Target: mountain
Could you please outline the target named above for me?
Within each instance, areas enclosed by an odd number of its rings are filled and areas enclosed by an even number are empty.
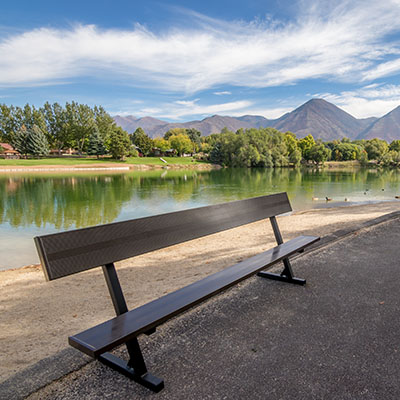
[[[357,136],[357,139],[369,139],[376,138],[383,139],[390,143],[394,140],[400,139],[400,106],[375,121],[367,128]]]
[[[130,133],[134,132],[139,126],[151,137],[162,137],[169,129],[176,128],[193,128],[199,130],[203,135],[207,136],[213,133],[220,133],[223,128],[225,127],[234,132],[241,128],[246,129],[259,126],[238,118],[226,116],[221,116],[215,115],[211,117],[208,117],[200,121],[193,121],[182,123],[170,123],[150,117],[136,118],[132,116],[121,117],[117,115],[113,117],[117,124]],[[269,121],[263,117],[254,116],[247,116],[245,117],[255,118],[260,124],[262,120]]]
[[[261,116],[245,115],[246,116],[237,117],[238,120],[248,123],[253,127],[258,128],[265,127],[269,127],[274,121],[275,120],[270,120],[266,118]]]
[[[117,115],[113,117],[117,125],[121,127],[128,132],[133,133],[139,126],[147,133],[160,126],[167,124],[167,122],[151,117],[136,118],[130,115],[126,116],[121,116]]]
[[[293,111],[282,116],[271,125],[282,132],[290,131],[294,133],[300,138],[310,134],[315,138],[321,139],[325,141],[347,137],[353,140],[365,127],[365,122],[362,122],[336,106],[322,99],[312,99],[307,102]]]
[[[151,137],[161,137],[171,128],[193,128],[199,130],[205,136],[215,133],[219,133],[225,127],[234,132],[241,128],[247,129],[251,128],[272,127],[284,132],[290,131],[296,134],[299,139],[311,133],[314,138],[329,141],[346,137],[353,139],[365,139],[377,137],[384,139],[390,142],[395,139],[400,139],[400,106],[379,119],[374,117],[357,119],[338,107],[322,99],[312,99],[291,112],[287,113],[275,120],[270,120],[261,116],[251,115],[246,115],[239,117],[222,116],[216,115],[199,120],[180,123],[173,123],[150,117],[136,118],[132,116],[115,116],[114,119],[117,124],[130,133],[134,132],[140,126]]]

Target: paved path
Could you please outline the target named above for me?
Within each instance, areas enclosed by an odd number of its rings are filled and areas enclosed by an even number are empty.
[[[389,221],[361,230],[294,260],[293,265],[296,275],[307,278],[307,285],[303,287],[267,280],[255,277],[160,327],[155,335],[140,338],[149,370],[165,380],[165,389],[156,395],[96,362],[91,363],[31,395],[30,399],[179,399],[329,399],[400,400],[400,220],[399,215]]]

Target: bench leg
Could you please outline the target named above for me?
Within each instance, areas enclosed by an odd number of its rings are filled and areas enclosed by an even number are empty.
[[[305,285],[307,280],[303,279],[294,277],[291,265],[289,259],[285,258],[287,259],[283,259],[284,266],[284,270],[280,274],[270,273],[272,272],[262,271],[258,272],[258,276],[270,279],[286,282],[296,284]]]
[[[131,358],[128,362],[117,357],[110,353],[104,353],[98,357],[99,361],[131,379],[149,389],[157,393],[164,388],[164,381],[161,379],[147,372],[147,370],[136,338],[127,344],[128,350]],[[139,350],[135,357],[132,357],[131,351],[134,346],[135,341]]]

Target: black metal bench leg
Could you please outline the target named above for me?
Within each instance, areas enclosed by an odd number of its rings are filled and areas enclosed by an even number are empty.
[[[286,282],[296,284],[305,285],[307,280],[303,279],[294,277],[291,265],[289,259],[284,259],[283,261],[284,265],[284,269],[280,274],[270,273],[272,272],[262,271],[258,272],[258,276],[270,279]]]
[[[117,357],[110,353],[104,353],[98,357],[99,361],[131,379],[149,389],[155,392],[161,391],[164,387],[164,381],[148,372],[138,342],[136,338],[127,343],[128,352],[131,359],[128,362]]]
[[[128,353],[130,358],[128,362],[125,361],[117,357],[110,353],[103,353],[98,357],[99,361],[108,366],[130,378],[136,382],[155,392],[158,392],[164,388],[164,381],[148,373],[140,347],[137,338],[134,338],[126,343]],[[103,266],[103,271],[108,289],[117,315],[120,315],[128,311],[127,305],[122,291],[114,264],[108,264]],[[155,330],[155,328],[148,331],[147,334],[152,334]]]

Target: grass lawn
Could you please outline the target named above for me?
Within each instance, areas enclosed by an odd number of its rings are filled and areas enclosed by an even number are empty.
[[[61,165],[72,166],[82,164],[116,163],[121,164],[130,164],[161,165],[168,165],[161,161],[159,157],[130,157],[123,161],[107,158],[95,159],[97,158],[61,158],[24,159],[0,159],[0,166],[28,166],[51,165]],[[169,164],[177,164],[182,165],[197,164],[204,163],[196,161],[191,157],[162,157]]]

